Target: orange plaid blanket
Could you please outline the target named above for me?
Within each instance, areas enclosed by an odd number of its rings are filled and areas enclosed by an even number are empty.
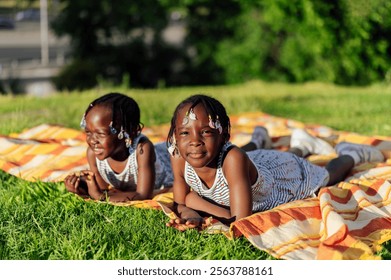
[[[257,213],[233,223],[230,228],[216,221],[205,231],[212,233],[222,233],[231,238],[244,236],[256,247],[269,253],[276,258],[287,259],[380,259],[376,254],[382,243],[391,239],[391,159],[384,163],[374,164],[363,164],[356,167],[349,178],[344,182],[332,187],[322,189],[317,198],[312,198],[291,202],[261,213]],[[85,136],[83,132],[59,126],[44,124],[17,134],[0,137],[0,169],[26,180],[33,181],[61,181],[69,173],[87,168]],[[350,132],[336,131],[324,126],[306,124],[293,120],[273,116],[259,112],[231,116],[232,129],[231,141],[240,146],[250,140],[253,129],[256,125],[264,125],[272,137],[274,149],[284,150],[288,148],[291,130],[298,127],[305,128],[314,135],[321,137],[332,144],[344,141],[369,144],[391,153],[391,138],[377,136],[369,137]],[[169,209],[172,202],[172,193],[159,194],[151,200],[117,203],[117,205],[162,209],[168,216],[173,217],[174,213]],[[168,129],[167,125],[145,128],[143,132],[154,142],[164,141]],[[336,155],[312,156],[308,159],[316,164],[323,165]]]

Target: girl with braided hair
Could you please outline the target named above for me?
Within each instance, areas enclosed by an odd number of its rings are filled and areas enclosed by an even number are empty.
[[[172,155],[171,160],[174,176],[173,190],[174,194],[174,209],[179,218],[170,220],[166,225],[181,230],[192,228],[202,228],[205,224],[203,217],[206,213],[228,224],[253,213],[267,210],[284,203],[313,196],[323,187],[335,184],[343,180],[351,169],[358,163],[384,160],[382,153],[374,147],[349,143],[340,143],[335,148],[339,156],[331,161],[326,167],[320,167],[293,153],[274,150],[260,149],[247,152],[229,142],[230,136],[230,120],[223,105],[217,100],[205,95],[194,95],[181,102],[177,107],[171,121],[171,125],[167,140],[167,147]]]
[[[80,125],[86,131],[87,157],[90,169],[82,171],[78,174],[69,174],[64,181],[67,190],[80,195],[87,195],[96,200],[108,200],[114,202],[122,202],[130,200],[139,200],[150,199],[153,195],[153,191],[172,186],[173,178],[169,155],[164,142],[155,145],[142,133],[143,125],[140,121],[140,109],[135,100],[128,96],[118,93],[109,93],[93,101],[87,108],[84,114]]]

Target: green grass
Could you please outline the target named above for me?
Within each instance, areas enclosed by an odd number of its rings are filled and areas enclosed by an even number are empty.
[[[35,259],[61,259],[66,260],[81,259],[118,260],[127,259],[148,260],[199,259],[271,259],[269,255],[255,248],[244,237],[229,241],[222,235],[201,234],[195,231],[180,232],[166,227],[167,217],[160,211],[114,206],[103,203],[85,201],[67,192],[62,183],[31,183],[19,179],[0,171],[0,259],[6,260]],[[380,85],[363,88],[348,88],[316,83],[300,85],[272,84],[255,81],[247,84],[232,86],[181,88],[153,90],[141,90],[114,88],[93,90],[80,93],[60,93],[50,97],[40,98],[17,96],[0,96],[0,134],[9,134],[44,123],[53,123],[79,129],[79,121],[87,105],[95,98],[109,91],[118,91],[131,95],[139,103],[142,113],[142,122],[147,126],[169,123],[174,107],[184,98],[194,93],[205,93],[214,96],[223,102],[229,114],[253,111],[260,111],[309,123],[318,123],[340,130],[352,131],[368,135],[391,135],[388,109],[391,103],[391,87]],[[391,241],[384,245],[380,255],[383,259],[391,259]]]

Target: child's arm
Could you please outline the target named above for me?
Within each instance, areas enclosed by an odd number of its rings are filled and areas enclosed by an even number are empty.
[[[80,179],[80,173],[71,173],[65,177],[64,182],[65,186],[67,191],[74,193],[81,196],[85,196],[88,195],[88,191],[86,183],[85,185]]]
[[[105,200],[107,199],[112,202],[123,202],[131,200],[143,200],[151,198],[155,179],[155,171],[154,166],[155,158],[154,145],[148,140],[139,143],[137,148],[138,182],[136,191],[112,191],[105,193],[108,187],[108,185],[103,179],[99,173],[96,163],[95,154],[88,148],[87,156],[91,171],[85,174],[88,178],[87,182],[89,194],[93,199],[100,200]]]
[[[240,149],[235,147],[230,150],[226,156],[223,165],[223,171],[229,187],[230,201],[230,216],[236,220],[246,217],[252,214],[252,207],[253,203],[252,198],[252,191],[251,186],[256,181],[258,174],[256,168],[245,152]]]
[[[95,156],[92,150],[88,146],[86,153],[87,160],[90,168],[90,170],[84,170],[76,173],[72,173],[65,177],[64,182],[67,191],[83,196],[91,195],[88,187],[87,180],[87,176],[92,174],[98,174],[95,178],[95,188],[98,188],[97,192],[101,193],[108,188],[108,184],[103,180],[99,174],[98,170],[96,164]]]
[[[229,209],[218,205],[199,196],[196,192],[192,191],[191,190],[186,197],[186,206],[198,211],[200,211],[213,216],[216,218],[221,219],[229,219],[231,218]]]
[[[94,175],[97,186],[101,192],[102,191],[107,190],[109,186],[100,175],[97,167],[95,155],[93,151],[88,147],[87,150],[87,159],[90,169],[90,170]]]
[[[203,218],[194,210],[186,206],[186,198],[190,191],[189,187],[185,181],[183,171],[184,171],[185,161],[180,157],[171,157],[171,162],[173,170],[174,178],[173,188],[175,209],[174,210],[179,217],[178,219],[172,219],[167,223],[167,227],[168,226],[176,228],[181,231],[192,228],[197,228],[202,227],[203,222]]]
[[[189,192],[186,196],[185,201],[186,206],[198,211],[200,211],[213,216],[221,221],[229,223],[252,214],[252,209],[251,182],[256,180],[257,176],[257,171],[252,163],[244,152],[237,148],[232,148],[228,153],[223,164],[223,170],[229,186],[230,196],[230,207],[226,208],[215,203],[207,200],[201,197],[195,192]]]
[[[139,143],[137,149],[137,158],[138,170],[137,185],[136,194],[133,200],[141,200],[148,199],[152,198],[152,195],[154,187],[156,174],[155,171],[155,164],[156,158],[154,146],[151,141],[146,139]]]

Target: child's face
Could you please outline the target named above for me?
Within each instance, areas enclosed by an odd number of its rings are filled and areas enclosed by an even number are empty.
[[[112,115],[111,110],[104,107],[98,105],[92,108],[88,113],[86,117],[86,128],[85,128],[87,139],[87,143],[98,159],[101,160],[108,158],[114,158],[122,154],[126,151],[126,147],[124,141],[120,141],[117,134],[111,134],[109,126],[111,121]]]
[[[196,105],[193,109],[196,119],[189,118],[187,123],[183,121],[190,107],[190,104],[184,106],[179,112],[176,121],[175,137],[179,153],[193,168],[214,167],[217,165],[217,161],[220,150],[224,142],[223,134],[220,134],[218,130],[214,129],[209,126],[209,117],[203,105],[201,104]]]

